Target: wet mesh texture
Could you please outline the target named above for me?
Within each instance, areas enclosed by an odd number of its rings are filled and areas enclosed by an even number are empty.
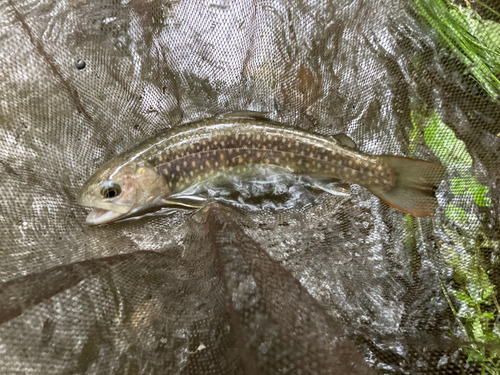
[[[371,0],[301,1],[297,0],[113,1],[1,0],[0,5],[0,373],[59,374],[445,374],[480,373],[479,366],[468,362],[462,348],[466,338],[449,304],[461,306],[453,294],[453,270],[443,251],[459,253],[459,263],[473,258],[466,250],[486,237],[482,266],[496,285],[499,281],[498,254],[500,198],[500,105],[481,88],[409,0]],[[403,155],[440,163],[447,157],[434,152],[424,138],[413,140],[418,114],[436,113],[449,130],[435,125],[433,139],[444,142],[452,135],[458,140],[448,147],[450,177],[439,187],[436,219],[411,219],[381,202],[362,187],[353,184],[349,197],[322,194],[312,203],[279,210],[245,210],[217,203],[194,213],[159,214],[97,227],[85,225],[86,209],[75,204],[76,195],[84,182],[100,165],[158,131],[217,114],[243,110],[261,111],[285,124],[325,134],[347,133],[365,153]],[[472,194],[454,194],[451,179],[459,174],[471,176],[488,190],[489,205],[477,205]],[[485,3],[498,10],[494,0]]]

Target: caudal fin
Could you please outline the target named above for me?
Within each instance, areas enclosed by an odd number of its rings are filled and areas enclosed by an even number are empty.
[[[394,187],[388,191],[376,188],[369,190],[387,204],[405,213],[411,214],[416,217],[433,217],[438,203],[434,193],[445,176],[446,170],[442,165],[404,157],[394,156],[379,156],[392,168],[396,178]]]

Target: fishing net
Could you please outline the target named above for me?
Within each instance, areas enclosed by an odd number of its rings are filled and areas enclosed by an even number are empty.
[[[499,343],[500,139],[499,73],[500,9],[497,0],[478,2],[438,0],[359,0],[315,1],[289,0],[189,1],[143,0],[103,1],[9,0],[0,2],[0,372],[40,374],[341,374],[494,373],[498,371]],[[158,213],[94,228],[85,224],[87,209],[76,205],[76,195],[84,182],[100,165],[158,131],[217,114],[242,110],[265,111],[272,120],[323,134],[347,133],[364,153],[407,156],[444,164],[449,174],[437,192],[439,204],[434,219],[418,219],[390,208],[360,186],[352,185],[348,196],[322,193],[310,198],[301,186],[282,180],[283,191],[256,197],[255,210],[241,208],[254,204],[244,195],[253,189],[245,185],[221,202],[194,212]]]

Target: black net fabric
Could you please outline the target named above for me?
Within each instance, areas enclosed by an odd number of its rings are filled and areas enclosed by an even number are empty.
[[[500,221],[500,104],[474,76],[476,66],[462,61],[419,10],[417,0],[338,0],[334,1],[246,0],[148,0],[99,1],[7,0],[0,5],[0,372],[39,374],[359,374],[480,373],[485,369],[473,350],[495,361],[498,350],[498,305]],[[273,120],[323,134],[347,133],[365,153],[404,155],[444,164],[450,174],[437,191],[439,206],[434,219],[415,219],[389,207],[355,184],[349,196],[321,195],[311,204],[279,210],[242,210],[228,204],[212,204],[194,213],[157,214],[95,227],[84,224],[88,210],[75,204],[77,193],[86,179],[106,161],[158,131],[217,114],[243,110],[265,111]],[[481,9],[483,22],[497,22],[498,2],[491,0]]]

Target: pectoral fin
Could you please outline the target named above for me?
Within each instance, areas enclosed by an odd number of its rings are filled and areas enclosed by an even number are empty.
[[[196,209],[202,207],[206,200],[205,198],[197,196],[191,195],[181,196],[183,195],[174,195],[176,196],[171,196],[162,200],[162,205],[171,208],[183,208]]]
[[[353,149],[357,149],[357,145],[356,144],[350,137],[343,133],[340,133],[338,134],[330,136],[337,142],[343,146]]]

